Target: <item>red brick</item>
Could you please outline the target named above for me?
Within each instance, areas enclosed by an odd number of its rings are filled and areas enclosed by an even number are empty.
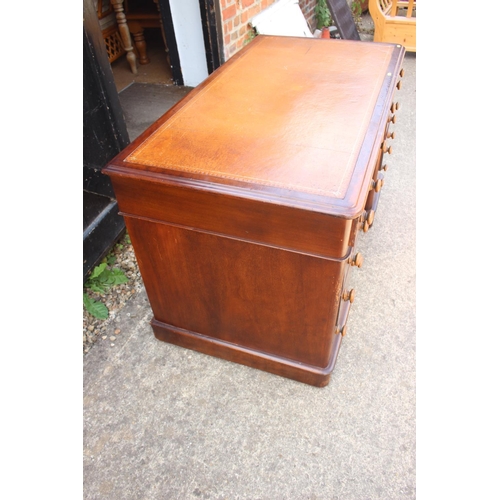
[[[251,18],[258,14],[261,10],[262,10],[260,5],[254,5],[254,6],[249,9],[248,8],[247,15],[248,13],[248,18]]]
[[[254,0],[242,0],[241,3],[243,8],[245,8],[249,7],[255,3],[257,2]]]
[[[235,16],[237,11],[235,5],[232,5],[226,8],[222,11],[222,15],[223,21],[225,21]]]

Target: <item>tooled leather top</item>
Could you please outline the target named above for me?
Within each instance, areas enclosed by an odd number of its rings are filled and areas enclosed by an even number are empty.
[[[221,67],[208,83],[199,87],[189,99],[127,157],[126,162],[204,176],[214,180],[226,179],[338,198],[344,197],[384,79],[393,50],[391,45],[321,39],[257,36],[250,47]]]

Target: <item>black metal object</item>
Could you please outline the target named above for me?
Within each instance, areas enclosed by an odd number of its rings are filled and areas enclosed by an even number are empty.
[[[336,26],[339,34],[342,39],[353,40],[361,40],[350,8],[346,0],[326,0],[335,26]]]
[[[172,74],[172,78],[175,85],[184,85],[184,83],[180,61],[175,33],[170,6],[169,0],[159,0],[159,5],[166,42],[169,52]]]
[[[83,279],[111,248],[125,230],[123,218],[119,215],[116,201],[109,177],[102,174],[100,170],[130,142],[122,110],[93,0],[84,0],[83,61],[83,198],[84,225],[83,238]],[[222,59],[221,29],[216,10],[218,6],[214,0],[199,0],[208,68],[211,73],[220,66]],[[180,86],[184,84],[170,6],[169,0],[158,0],[169,53],[174,84]]]
[[[83,223],[83,279],[109,250],[124,231],[125,227],[123,219],[118,213],[118,209],[113,190],[108,177],[101,174],[101,168],[129,143],[127,130],[98,20],[92,0],[84,0],[83,51]]]
[[[216,15],[214,0],[199,0],[200,10],[204,40],[207,64],[208,72],[211,73],[221,65],[222,55],[220,52],[220,28],[217,21],[220,17]]]

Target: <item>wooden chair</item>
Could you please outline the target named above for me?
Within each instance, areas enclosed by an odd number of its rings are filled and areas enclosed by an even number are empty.
[[[144,29],[149,28],[156,28],[162,30],[163,39],[166,47],[166,42],[161,21],[161,16],[159,11],[158,0],[125,0],[125,11],[130,32],[134,40],[134,44],[138,52],[140,64],[148,64],[150,60],[147,54],[147,47],[144,35]]]
[[[327,0],[328,7],[332,16],[333,21],[341,38],[351,40],[361,40],[352,15],[352,12],[346,0]]]
[[[144,33],[144,28],[160,28],[162,33],[164,43],[168,62],[168,49],[162,23],[158,4],[158,0],[110,0],[115,12],[117,22],[120,35],[127,58],[133,73],[137,75],[137,63],[136,52],[138,56],[140,64],[148,64],[150,61],[147,55],[147,48]]]
[[[101,29],[101,31],[105,44],[109,62],[111,63],[126,53],[120,36],[118,30],[117,21],[110,0],[94,0],[94,4]]]
[[[369,0],[369,11],[374,23],[375,28],[374,37],[374,42],[386,42],[399,44],[403,45],[408,52],[416,52],[416,0]]]

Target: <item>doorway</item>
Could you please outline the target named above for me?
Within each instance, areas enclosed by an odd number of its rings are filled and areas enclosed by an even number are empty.
[[[111,63],[111,67],[128,134],[131,142],[137,137],[189,92],[192,88],[182,85],[176,85],[173,79],[172,72],[165,47],[161,30],[154,28],[144,29],[144,36],[147,46],[147,55],[150,63],[144,64],[137,63],[137,74],[133,73],[125,55]]]
[[[131,55],[122,49],[122,55],[110,63],[130,139],[133,140],[160,117],[192,88],[208,76],[207,54],[202,25],[202,13],[208,15],[207,9],[201,9],[200,1],[205,4],[205,0],[123,0],[123,9],[115,7],[115,14],[121,36],[125,46],[133,47],[135,58],[133,63],[127,58]]]
[[[115,60],[111,65],[116,86],[131,140],[135,139],[145,128],[154,122],[220,65],[220,23],[218,13],[219,3],[212,0],[124,0],[124,12],[131,31],[130,40],[135,48],[137,74],[133,73],[131,66],[124,55]],[[148,24],[147,17],[156,15],[160,18]]]
[[[83,279],[110,249],[125,228],[123,219],[120,215],[109,178],[100,170],[117,154],[188,92],[192,88],[185,86],[181,67],[185,69],[177,49],[177,39],[181,34],[186,38],[193,37],[192,22],[187,9],[197,5],[198,19],[195,30],[198,41],[202,40],[202,51],[210,74],[220,64],[219,51],[222,46],[217,18],[218,0],[158,0],[162,21],[166,29],[167,45],[169,49],[170,65],[166,61],[165,45],[160,30],[147,32],[151,63],[139,66],[136,75],[129,69],[126,57],[119,57],[115,64],[111,63],[103,34],[103,27],[98,18],[96,7],[99,3],[104,4],[104,11],[110,7],[110,0],[83,0],[83,70],[83,154]]]

